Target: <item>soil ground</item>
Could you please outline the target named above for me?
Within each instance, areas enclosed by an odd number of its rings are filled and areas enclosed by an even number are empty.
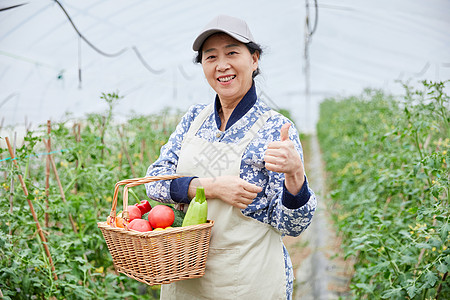
[[[315,135],[302,138],[305,166],[309,184],[316,195],[318,205],[311,224],[299,237],[284,237],[284,242],[290,254],[294,269],[295,278],[293,299],[312,300],[345,299],[350,297],[349,285],[353,270],[353,264],[351,259],[344,260],[342,251],[340,250],[341,240],[335,231],[329,211],[332,202],[327,198],[326,181],[319,143]]]

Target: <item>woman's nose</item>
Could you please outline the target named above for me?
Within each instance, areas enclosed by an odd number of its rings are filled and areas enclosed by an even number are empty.
[[[223,71],[227,70],[230,66],[227,60],[225,59],[219,59],[217,62],[216,70],[219,71]]]

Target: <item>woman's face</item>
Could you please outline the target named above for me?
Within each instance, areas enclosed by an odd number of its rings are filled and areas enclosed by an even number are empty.
[[[222,102],[225,101],[229,103],[240,101],[251,87],[252,83],[252,73],[258,68],[258,53],[251,54],[245,45],[228,35],[223,33],[211,35],[204,43],[202,49],[202,65],[205,76],[209,84],[216,92]]]

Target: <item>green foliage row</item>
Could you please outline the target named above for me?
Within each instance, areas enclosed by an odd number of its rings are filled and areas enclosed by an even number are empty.
[[[159,299],[159,287],[149,287],[123,275],[117,276],[114,272],[112,260],[101,232],[97,226],[97,222],[106,220],[111,208],[114,185],[117,181],[129,178],[145,176],[147,167],[158,157],[161,145],[165,143],[178,122],[179,114],[175,112],[165,111],[157,115],[135,115],[122,124],[114,123],[113,110],[120,98],[115,92],[101,97],[108,105],[106,112],[101,114],[91,114],[79,123],[72,120],[54,124],[49,135],[45,124],[27,135],[17,147],[16,154],[19,169],[15,168],[6,149],[0,149],[0,288],[4,299]],[[18,181],[18,173],[24,177],[28,192],[49,247],[58,279],[54,280],[50,266],[24,193]],[[51,168],[48,197],[46,193],[46,150],[44,140],[50,139],[54,158],[66,199],[65,204]],[[129,203],[134,204],[137,199],[147,199],[144,186],[133,188],[136,197],[130,196]],[[69,219],[69,213],[73,216],[77,230],[75,234]],[[122,210],[120,198],[117,210]]]
[[[401,100],[375,90],[366,90],[361,96],[342,99],[328,99],[320,105],[320,119],[317,126],[318,136],[325,160],[334,221],[343,239],[345,254],[356,259],[355,270],[351,286],[355,299],[444,299],[450,295],[448,272],[450,267],[449,230],[449,191],[450,131],[449,96],[444,92],[448,87],[448,82],[437,83],[424,81],[419,89],[405,86],[405,95]]]

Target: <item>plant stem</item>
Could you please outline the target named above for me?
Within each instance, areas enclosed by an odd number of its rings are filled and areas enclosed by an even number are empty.
[[[438,287],[436,293],[435,299],[438,300],[442,289],[442,283],[446,282],[447,276],[448,276],[448,272],[446,272],[443,276],[441,282],[440,282]]]
[[[139,203],[140,205],[140,200],[139,198],[133,190],[129,189],[130,194],[134,197],[138,205]]]

